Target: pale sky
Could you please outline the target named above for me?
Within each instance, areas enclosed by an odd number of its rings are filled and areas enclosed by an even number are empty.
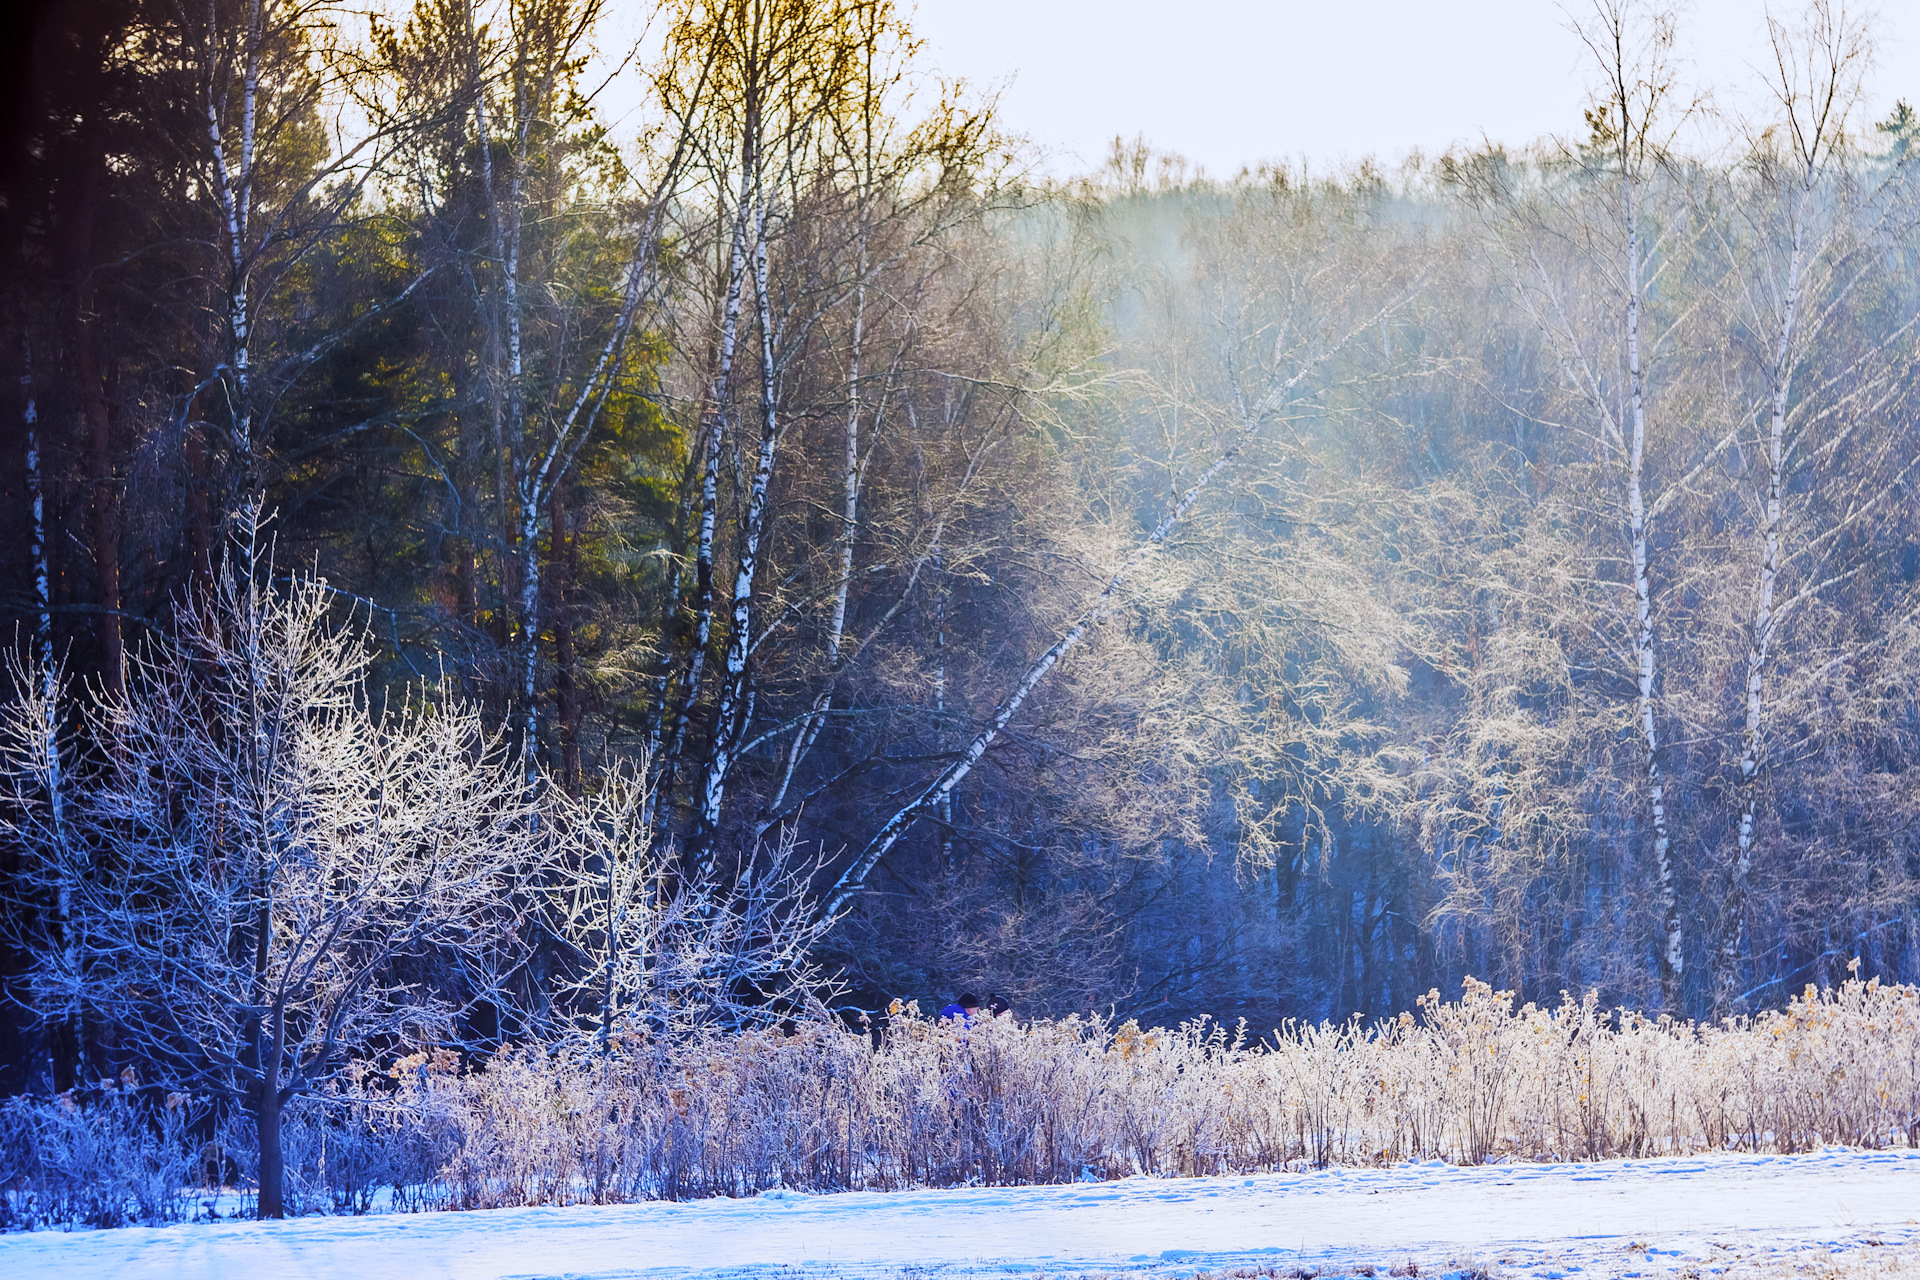
[[[1553,0],[918,0],[912,24],[927,43],[926,68],[1000,91],[1001,123],[1038,144],[1046,171],[1062,177],[1090,171],[1105,158],[1113,135],[1142,135],[1158,149],[1178,151],[1219,179],[1266,158],[1335,167],[1370,155],[1392,166],[1416,146],[1429,156],[1486,138],[1512,145],[1578,131],[1593,68]],[[1677,55],[1693,87],[1709,87],[1727,111],[1753,110],[1758,67],[1767,63],[1766,0],[1694,0],[1682,12]],[[1874,7],[1878,49],[1859,119],[1867,125],[1886,117],[1898,97],[1920,107],[1920,0],[1884,0]],[[641,37],[653,0],[613,0],[599,46],[608,53]],[[602,101],[615,118],[636,98],[616,83]],[[1799,0],[1774,1],[1776,15],[1798,14]]]
[[[1244,164],[1266,158],[1306,159],[1318,166],[1374,156],[1394,162],[1416,145],[1430,155],[1486,137],[1511,144],[1578,129],[1590,74],[1587,57],[1554,0],[1183,0],[920,0],[915,26],[928,41],[928,62],[944,74],[983,83],[1010,82],[1001,97],[1004,123],[1057,153],[1047,167],[1059,172],[1081,172],[1102,160],[1115,133],[1184,154],[1218,177],[1230,177]],[[1677,52],[1692,80],[1718,87],[1723,104],[1734,107],[1769,54],[1763,0],[1696,0],[1682,15]],[[1897,97],[1920,104],[1920,0],[1889,0],[1876,6],[1879,54],[1867,84],[1867,121],[1883,120]],[[1800,4],[1774,4],[1775,15],[1797,14]]]

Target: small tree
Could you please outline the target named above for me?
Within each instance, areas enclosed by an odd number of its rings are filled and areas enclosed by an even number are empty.
[[[645,763],[631,769],[612,769],[590,795],[576,802],[554,790],[554,835],[563,854],[551,878],[556,932],[573,952],[573,976],[559,994],[574,1016],[574,1026],[603,1048],[624,1032],[682,1034],[705,1027],[766,1025],[833,992],[808,957],[836,919],[815,916],[809,886],[820,864],[797,856],[791,835],[743,860],[740,875],[727,884],[712,867],[693,875],[676,875],[677,851],[658,838],[647,816],[653,805]]]
[[[53,716],[40,704],[38,672],[17,669],[18,691],[0,712],[7,828],[27,852],[24,893],[68,892],[75,946],[38,948],[26,991],[43,1019],[82,1009],[107,1042],[156,1082],[245,1104],[258,1122],[261,1217],[283,1216],[281,1114],[290,1099],[315,1090],[359,1052],[385,1044],[456,1039],[470,1010],[507,1007],[502,979],[514,956],[522,884],[540,870],[542,841],[520,769],[471,709],[438,697],[378,710],[367,697],[369,647],[360,631],[329,624],[331,593],[323,581],[302,578],[279,590],[233,574],[182,605],[172,631],[133,660],[124,693],[95,690]],[[45,769],[55,724],[70,722],[95,753],[59,775]],[[46,817],[56,802],[64,803],[64,830]]]

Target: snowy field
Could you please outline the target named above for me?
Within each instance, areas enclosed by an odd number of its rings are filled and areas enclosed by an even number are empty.
[[[954,1280],[958,1277],[1408,1275],[1431,1277],[1481,1270],[1517,1280],[1701,1280],[1710,1275],[1914,1272],[1920,1262],[1920,1153],[1831,1150],[1796,1156],[1721,1156],[1566,1165],[1406,1166],[1183,1180],[1136,1179],[1069,1186],[807,1196],[779,1191],[744,1200],[228,1223],[0,1236],[0,1277],[166,1280],[427,1280],[831,1277],[840,1280]]]

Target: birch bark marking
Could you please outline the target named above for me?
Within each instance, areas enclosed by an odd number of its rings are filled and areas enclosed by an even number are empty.
[[[50,570],[45,523],[44,492],[37,407],[32,370],[32,353],[29,340],[22,335],[23,373],[19,382],[26,396],[22,416],[26,444],[25,461],[31,523],[30,553],[35,577],[36,639],[40,662],[47,673],[47,692],[51,695],[53,656],[51,621]]]
[[[1763,507],[1760,569],[1748,628],[1739,771],[1736,846],[1720,928],[1715,987],[1715,1012],[1734,1012],[1741,945],[1745,936],[1761,776],[1768,764],[1765,734],[1766,688],[1774,641],[1783,618],[1799,603],[1840,578],[1813,584],[1781,605],[1778,601],[1788,457],[1785,438],[1809,259],[1819,259],[1824,246],[1808,242],[1819,201],[1816,190],[1859,90],[1855,69],[1869,51],[1865,27],[1821,2],[1809,9],[1805,47],[1784,26],[1769,18],[1769,31],[1776,62],[1774,90],[1781,106],[1794,167],[1789,250],[1768,380],[1767,484]]]
[[[506,629],[518,651],[521,740],[531,787],[534,775],[538,727],[536,699],[539,634],[539,528],[543,496],[527,457],[524,417],[524,345],[519,283],[526,177],[530,154],[532,118],[550,95],[554,69],[549,65],[536,87],[530,87],[524,33],[514,47],[512,129],[507,198],[504,207],[498,197],[486,111],[486,84],[479,71],[477,34],[470,2],[465,9],[476,125],[494,256],[500,275],[500,317],[493,325],[497,360],[498,328],[505,326],[505,375],[496,374],[491,404],[495,437],[506,595],[517,615]],[[517,521],[512,518],[515,499],[518,503]]]
[[[778,367],[776,363],[768,273],[766,196],[756,181],[754,192],[755,239],[753,265],[761,349],[761,438],[741,536],[731,609],[730,628],[713,733],[692,843],[697,875],[713,872],[713,846],[728,779],[746,723],[745,712],[749,702],[746,676],[752,632],[752,602],[767,514],[768,493],[778,439]]]
[[[852,347],[849,360],[849,401],[844,440],[844,489],[838,577],[828,638],[828,664],[830,670],[837,666],[843,637],[853,562],[861,476],[860,462],[861,354],[867,286],[867,243],[863,230],[858,255],[858,270],[852,331]]]
[[[1787,407],[1791,393],[1797,322],[1807,254],[1807,225],[1815,203],[1815,186],[1827,134],[1828,113],[1838,97],[1843,59],[1832,49],[1824,108],[1817,111],[1810,134],[1803,134],[1797,119],[1791,122],[1800,160],[1799,189],[1795,203],[1784,295],[1772,364],[1768,372],[1771,392],[1767,452],[1769,467],[1763,518],[1762,559],[1749,627],[1738,786],[1739,798],[1736,849],[1722,921],[1716,981],[1716,1012],[1729,1012],[1735,1000],[1739,951],[1745,930],[1759,794],[1758,781],[1766,762],[1764,735],[1765,681],[1772,645],[1781,616],[1775,605],[1780,570],[1786,457],[1785,442]],[[1780,87],[1790,114],[1794,114],[1795,96],[1790,79]],[[1776,52],[1782,35],[1775,26]]]
[[[240,465],[241,502],[248,499],[256,485],[248,281],[250,218],[256,151],[257,109],[261,45],[261,0],[250,0],[243,49],[240,155],[237,174],[231,169],[221,122],[221,109],[214,46],[219,30],[216,10],[211,1],[208,5],[206,111],[216,188],[226,232],[229,279],[227,303],[229,334],[228,368],[233,396],[231,444]]]
[[[1628,653],[1636,684],[1635,715],[1641,747],[1641,768],[1652,835],[1653,880],[1660,913],[1657,967],[1663,1005],[1677,1013],[1684,983],[1685,943],[1667,809],[1658,712],[1658,639],[1652,601],[1650,528],[1652,517],[1678,491],[1673,487],[1651,508],[1644,493],[1647,432],[1640,328],[1644,296],[1642,228],[1638,178],[1648,159],[1653,125],[1672,84],[1667,58],[1673,39],[1673,14],[1659,9],[1640,21],[1633,0],[1593,0],[1593,18],[1573,21],[1573,29],[1594,56],[1604,76],[1604,103],[1587,116],[1619,169],[1620,214],[1625,235],[1622,289],[1625,307],[1623,343],[1629,396],[1624,415],[1614,409],[1602,378],[1580,357],[1586,393],[1605,424],[1609,444],[1620,451],[1624,468],[1635,610]]]
[[[257,152],[257,97],[259,84],[261,41],[261,0],[250,0],[245,38],[241,149],[236,234],[232,247],[234,277],[232,305],[234,340],[234,370],[239,392],[240,425],[238,435],[243,444],[243,476],[249,499],[257,483],[254,464],[253,407],[250,316],[246,265]]]
[[[1643,489],[1646,434],[1644,407],[1644,382],[1639,343],[1640,296],[1642,291],[1638,215],[1632,178],[1623,145],[1623,197],[1627,234],[1627,305],[1626,338],[1630,393],[1630,436],[1628,444],[1628,477],[1631,549],[1634,572],[1636,622],[1634,658],[1637,670],[1638,710],[1644,753],[1644,767],[1652,825],[1657,891],[1662,914],[1663,945],[1660,968],[1663,1002],[1669,1011],[1677,1010],[1685,963],[1684,928],[1680,914],[1665,801],[1656,700],[1657,660],[1655,627],[1652,614],[1649,563],[1649,515]]]
[[[714,547],[717,519],[718,473],[726,432],[738,322],[746,269],[746,220],[755,150],[750,128],[742,141],[742,178],[729,253],[728,287],[722,317],[719,366],[713,379],[713,416],[708,425],[700,486],[700,517],[695,556],[695,627],[679,700],[680,707],[668,745],[660,784],[651,803],[657,807],[663,792],[670,792],[672,776],[682,753],[692,708],[699,697],[707,648],[710,642],[714,594]]]
[[[548,100],[551,86],[551,68],[536,92],[530,93],[520,62],[525,54],[517,48],[514,78],[515,137],[509,183],[502,278],[507,334],[506,422],[509,451],[517,477],[521,523],[516,548],[521,561],[519,641],[522,651],[523,740],[530,789],[535,781],[534,757],[538,741],[538,718],[536,696],[539,633],[539,561],[538,532],[541,504],[537,478],[526,474],[529,467],[525,437],[523,325],[520,309],[519,271],[523,241],[524,208],[532,118]]]
[[[1031,664],[1013,690],[999,706],[987,725],[977,733],[959,757],[883,825],[824,897],[817,917],[825,921],[839,914],[864,885],[866,877],[925,810],[942,808],[956,785],[967,776],[1051,669],[1083,640],[1089,628],[1109,612],[1122,585],[1143,560],[1158,550],[1210,481],[1239,454],[1235,447],[1218,458],[1195,480],[1135,554],[1110,576],[1100,595],[1067,632]]]
[[[1773,390],[1768,439],[1769,478],[1765,504],[1762,561],[1749,628],[1739,782],[1739,812],[1736,850],[1721,927],[1719,971],[1716,977],[1716,1012],[1728,1012],[1733,1002],[1740,944],[1744,934],[1758,801],[1758,778],[1764,763],[1763,721],[1766,668],[1777,623],[1774,607],[1780,563],[1785,417],[1791,379],[1790,354],[1802,261],[1802,234],[1796,223],[1782,325],[1773,370]]]
[[[938,594],[935,629],[936,662],[934,680],[936,724],[944,736],[947,714],[947,588],[941,559],[936,555],[934,565],[941,579],[937,588]],[[936,818],[942,828],[940,866],[949,871],[954,871],[952,831],[952,796],[950,788],[935,804]]]

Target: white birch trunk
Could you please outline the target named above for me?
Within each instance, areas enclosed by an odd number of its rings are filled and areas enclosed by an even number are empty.
[[[768,493],[778,439],[778,381],[771,302],[768,290],[767,215],[764,193],[756,187],[754,194],[755,238],[753,263],[761,347],[761,438],[742,528],[731,605],[730,626],[709,758],[704,775],[693,844],[696,874],[712,873],[715,838],[727,784],[747,718],[747,669],[752,629],[752,600],[767,516]]]
[[[1739,952],[1745,929],[1759,793],[1758,781],[1765,764],[1764,718],[1766,674],[1779,617],[1775,605],[1781,561],[1782,503],[1785,484],[1785,439],[1787,406],[1791,391],[1794,343],[1805,252],[1805,222],[1812,200],[1811,179],[1804,187],[1793,230],[1784,301],[1771,374],[1772,387],[1767,445],[1768,479],[1763,515],[1762,559],[1748,631],[1738,789],[1739,798],[1736,849],[1722,920],[1715,997],[1716,1013],[1733,1012],[1739,965]]]
[[[934,679],[936,725],[944,737],[947,710],[946,587],[943,579],[938,586],[935,640],[936,657]],[[952,820],[952,798],[950,790],[938,798],[935,807],[936,816],[942,827],[941,867],[953,871]],[[942,561],[936,556],[935,563],[936,574],[943,570]]]
[[[36,642],[40,662],[47,675],[51,692],[53,657],[51,620],[50,573],[45,517],[44,491],[36,399],[33,381],[31,347],[23,340],[24,371],[21,382],[25,395],[23,418],[26,448],[25,455],[26,481],[30,504],[31,534],[30,556],[33,566],[36,606]]]
[[[217,198],[222,210],[228,263],[227,318],[229,329],[228,371],[233,395],[232,447],[242,469],[240,502],[248,501],[257,482],[254,472],[253,407],[248,280],[250,220],[257,141],[257,100],[261,46],[261,0],[250,0],[244,38],[240,150],[238,172],[232,168],[221,123],[223,93],[214,78],[218,29],[215,5],[208,4],[207,48],[208,70],[205,107]]]
[[[709,423],[701,473],[700,516],[695,559],[695,622],[692,643],[678,700],[679,706],[665,756],[661,782],[652,802],[657,804],[661,792],[668,790],[683,749],[693,707],[699,698],[707,649],[710,643],[714,595],[713,570],[717,517],[718,473],[726,430],[739,315],[746,272],[746,222],[755,149],[750,137],[742,145],[742,177],[729,254],[728,287],[722,315],[719,361],[712,387],[713,415]]]
[[[1639,216],[1631,159],[1623,142],[1619,155],[1626,240],[1625,283],[1626,302],[1625,343],[1629,383],[1628,423],[1624,441],[1635,615],[1631,655],[1636,675],[1636,713],[1642,750],[1642,765],[1651,830],[1656,894],[1661,916],[1661,944],[1658,967],[1664,1007],[1678,1011],[1685,965],[1685,930],[1680,910],[1667,809],[1657,705],[1657,633],[1653,615],[1650,567],[1650,513],[1644,490],[1646,443],[1645,384],[1640,345],[1640,313],[1643,289]]]
[[[835,883],[821,903],[820,918],[827,921],[840,913],[862,888],[869,873],[923,813],[943,806],[955,786],[970,773],[1047,674],[1083,640],[1088,630],[1112,608],[1122,586],[1141,561],[1158,550],[1204,489],[1238,454],[1231,449],[1203,471],[1130,560],[1111,575],[1100,595],[1065,634],[1029,666],[1016,686],[956,760],[882,826]]]

